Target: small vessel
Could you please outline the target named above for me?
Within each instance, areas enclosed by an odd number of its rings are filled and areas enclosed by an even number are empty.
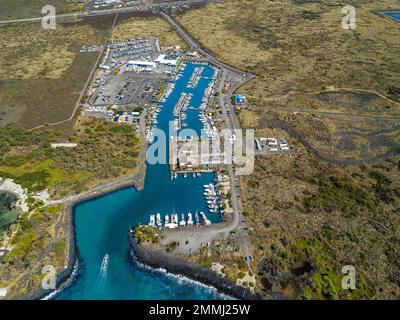
[[[150,215],[150,221],[148,225],[151,227],[154,227],[155,225],[155,215]]]
[[[183,176],[185,179],[187,176],[187,174],[185,172]]]
[[[157,213],[156,218],[156,223],[158,227],[161,227],[162,226],[161,217],[160,213]]]
[[[193,221],[191,212],[188,213],[188,218],[187,225],[193,225]]]
[[[178,216],[175,212],[174,214],[171,214],[171,219],[170,228],[174,228],[178,226]]]
[[[218,209],[210,209],[209,211],[212,213],[218,213]]]
[[[169,215],[166,215],[165,218],[165,224],[164,222],[165,227],[168,227],[169,225]]]
[[[195,215],[195,221],[196,225],[199,225],[199,216],[196,210]]]
[[[181,220],[179,224],[179,226],[186,226],[185,216],[183,213],[181,216]]]
[[[195,178],[196,176],[196,174],[194,173],[192,173],[192,177]]]
[[[202,218],[205,225],[210,225],[211,223],[211,222],[206,216],[204,212],[200,212],[200,214]]]
[[[216,196],[217,194],[213,191],[207,191],[202,194],[205,196]]]
[[[199,171],[197,174],[197,177],[201,177],[201,173]]]

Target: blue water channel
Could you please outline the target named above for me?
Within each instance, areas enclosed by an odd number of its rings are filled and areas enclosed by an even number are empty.
[[[400,22],[400,11],[396,12],[384,12],[385,15],[398,22]]]
[[[74,212],[76,241],[79,252],[79,264],[76,276],[70,285],[56,296],[56,299],[220,299],[225,298],[214,290],[180,277],[149,269],[132,262],[128,255],[127,231],[129,227],[135,226],[140,223],[147,224],[149,220],[149,215],[159,212],[163,215],[170,214],[175,210],[180,218],[182,213],[204,211],[212,222],[217,222],[221,220],[220,214],[210,213],[203,195],[203,185],[214,181],[214,173],[204,173],[199,177],[194,178],[189,174],[186,179],[180,174],[176,180],[171,180],[168,164],[148,165],[144,189],[141,193],[132,188],[127,188],[104,196],[98,199],[82,203],[76,207]],[[189,127],[199,131],[201,126],[196,108],[200,107],[206,89],[212,80],[214,69],[210,66],[205,66],[197,87],[192,89],[186,87],[195,69],[199,65],[188,63],[180,78],[176,80],[176,86],[165,102],[161,103],[162,107],[158,117],[158,128],[165,130],[168,142],[168,135],[169,121],[173,120],[173,110],[182,92],[189,92],[193,94],[189,105],[195,108],[190,110],[190,114],[185,121]],[[103,258],[109,256],[108,262]],[[185,245],[183,240],[180,245]]]

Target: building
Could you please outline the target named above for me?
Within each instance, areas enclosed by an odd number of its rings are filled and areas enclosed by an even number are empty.
[[[166,58],[168,57],[164,54],[162,54],[154,61],[156,62],[163,65],[172,66],[174,67],[177,66],[179,58]]]
[[[232,99],[234,104],[241,104],[247,102],[247,101],[246,97],[240,94],[236,94],[234,95],[233,95]]]
[[[138,60],[131,60],[133,61],[128,61],[127,66],[128,68],[131,67],[141,68],[145,70],[146,71],[152,71],[156,65],[155,62],[144,61]]]
[[[73,148],[77,147],[77,143],[51,143],[51,148]]]

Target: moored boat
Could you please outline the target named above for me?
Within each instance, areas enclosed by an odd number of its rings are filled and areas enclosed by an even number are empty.
[[[156,218],[156,223],[158,227],[162,227],[162,224],[161,217],[160,213],[157,213]]]
[[[187,225],[193,225],[193,221],[191,212],[188,213],[188,218]]]
[[[181,220],[179,224],[179,226],[185,226],[186,225],[185,216],[183,213],[181,216]]]
[[[154,227],[155,225],[155,215],[150,215],[150,221],[148,225],[151,227]]]

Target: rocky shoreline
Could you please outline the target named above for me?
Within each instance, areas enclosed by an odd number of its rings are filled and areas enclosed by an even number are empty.
[[[16,203],[15,202],[15,207],[23,212],[27,212],[29,210],[27,202],[28,198],[28,193],[26,189],[25,189],[20,185],[14,182],[14,181],[15,180],[6,178],[4,180],[1,176],[0,179],[0,191],[3,192],[9,192],[16,195],[18,199]]]
[[[184,261],[168,253],[146,247],[139,244],[136,240],[134,230],[130,229],[128,233],[128,238],[130,250],[130,254],[132,258],[147,266],[157,269],[164,269],[170,273],[183,276],[206,285],[212,286],[222,293],[242,300],[259,300],[262,298],[247,289],[232,282],[215,272],[209,269],[203,268],[193,263]]]
[[[21,297],[21,300],[37,300],[42,299],[59,290],[64,288],[69,284],[79,257],[79,252],[76,245],[75,231],[74,212],[75,207],[84,202],[94,200],[110,193],[118,191],[122,189],[134,187],[138,191],[143,191],[146,173],[146,156],[147,144],[142,142],[139,158],[139,167],[137,172],[131,177],[122,180],[113,184],[95,188],[88,193],[82,194],[68,204],[62,213],[66,216],[68,220],[67,224],[68,242],[68,262],[67,267],[57,273],[56,284],[56,289],[50,289],[46,290],[40,287],[32,294]]]
[[[108,194],[127,188],[135,187],[139,191],[144,187],[133,177],[126,181],[115,186],[99,191],[93,191],[78,198],[69,204],[65,210],[64,214],[68,217],[68,237],[69,241],[68,263],[66,268],[57,273],[56,288],[55,290],[50,289],[46,290],[42,288],[38,288],[36,292],[28,296],[22,297],[23,300],[37,300],[42,299],[56,291],[64,288],[69,283],[79,257],[79,252],[76,245],[74,215],[74,211],[75,207],[84,202],[94,200]]]
[[[56,284],[56,289],[50,289],[46,290],[40,287],[32,294],[21,297],[21,300],[40,300],[59,290],[64,288],[69,284],[79,257],[79,252],[76,245],[75,231],[74,212],[75,207],[84,202],[94,200],[103,196],[123,189],[132,187],[139,191],[143,190],[146,172],[146,154],[147,144],[143,143],[140,154],[139,161],[139,169],[133,176],[110,185],[94,189],[90,192],[79,196],[68,204],[62,213],[66,216],[68,220],[67,224],[68,242],[68,262],[67,267],[57,273]]]

